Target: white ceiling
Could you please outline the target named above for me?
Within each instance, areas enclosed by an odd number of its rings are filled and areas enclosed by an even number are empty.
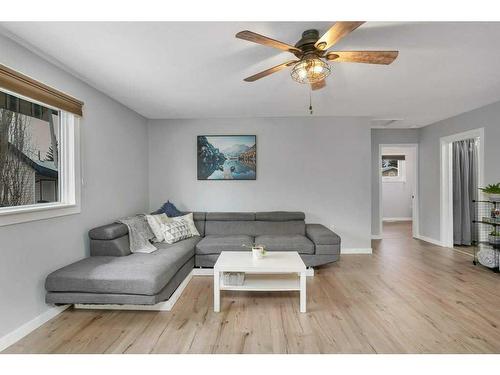
[[[132,23],[4,23],[0,25],[7,33],[41,51],[93,86],[150,119],[291,116],[308,116],[309,90],[291,79],[286,70],[252,83],[242,82],[243,78],[293,58],[291,54],[234,38],[238,31],[247,29],[294,45],[304,29],[317,28],[323,33],[333,22],[211,23],[196,22]],[[375,120],[374,125],[393,127],[422,126],[500,100],[500,23],[390,23],[368,22],[341,41],[335,48],[349,50],[400,50],[399,58],[390,66],[382,66],[361,64],[335,63],[325,89],[313,93],[314,116],[367,116]]]

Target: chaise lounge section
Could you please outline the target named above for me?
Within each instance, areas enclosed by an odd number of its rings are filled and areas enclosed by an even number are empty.
[[[46,279],[46,302],[54,304],[107,304],[130,305],[154,305],[169,299],[185,279],[190,276],[194,267],[212,268],[222,251],[249,251],[248,247],[255,243],[265,245],[268,251],[298,251],[307,267],[317,266],[338,260],[340,252],[340,237],[321,224],[305,224],[305,214],[301,212],[259,212],[255,213],[241,212],[197,212],[192,216],[200,235],[171,244],[163,243],[154,244],[158,250],[150,254],[130,253],[128,230],[124,224],[114,223],[95,228],[89,231],[91,256],[53,272]]]

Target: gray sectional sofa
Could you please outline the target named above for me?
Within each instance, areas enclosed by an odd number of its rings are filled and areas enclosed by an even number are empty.
[[[62,268],[48,275],[46,282],[46,302],[56,304],[123,304],[152,305],[168,299],[195,267],[212,268],[221,251],[249,251],[243,244],[250,245],[256,243],[265,245],[268,251],[297,251],[309,268],[338,260],[340,252],[340,237],[329,229],[319,224],[306,224],[304,212],[259,212],[255,213],[241,212],[226,213],[222,212],[198,212],[193,215],[195,224],[200,235],[173,244],[155,243],[158,250],[150,254],[130,253],[129,247],[128,228],[123,224],[115,223],[95,228],[89,231],[91,256]]]

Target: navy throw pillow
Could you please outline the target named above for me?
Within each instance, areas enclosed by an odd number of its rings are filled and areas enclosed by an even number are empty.
[[[169,217],[176,217],[181,216],[184,214],[178,210],[175,206],[174,204],[169,201],[167,201],[167,202],[163,204],[161,208],[154,212],[154,214],[160,214],[164,213]]]

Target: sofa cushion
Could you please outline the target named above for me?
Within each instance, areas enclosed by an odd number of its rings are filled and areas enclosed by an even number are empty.
[[[127,256],[131,254],[130,247],[129,238],[128,234],[111,240],[100,240],[90,239],[90,256]]]
[[[199,232],[200,236],[204,236],[205,234],[205,223],[206,213],[204,212],[193,212],[193,217],[194,223],[198,232]]]
[[[281,222],[277,221],[205,221],[205,235],[247,235],[251,236],[264,235],[279,235],[296,234],[305,235],[305,221],[285,221]]]
[[[311,239],[316,245],[336,245],[340,244],[341,239],[338,235],[323,225],[319,224],[306,224],[306,233],[307,237]]]
[[[194,247],[201,237],[192,237],[171,245],[164,243],[155,244],[158,250],[150,254],[138,253],[120,257],[96,256],[87,258],[69,265],[52,273],[47,277],[45,285],[47,291],[52,292],[112,293],[126,294],[154,295],[162,290],[182,266],[194,256]]]
[[[249,246],[250,247],[254,241],[253,237],[246,235],[208,235],[196,244],[196,254],[220,254],[221,251],[250,251]],[[244,243],[247,247],[242,247]]]
[[[260,235],[305,235],[305,221],[255,221],[255,225],[254,228],[255,232],[255,236]]]
[[[196,221],[205,221],[206,217],[206,213],[204,212],[193,212],[193,220]],[[191,212],[184,212],[183,215],[190,213]]]
[[[206,221],[255,221],[255,213],[251,212],[206,212]]]
[[[305,214],[302,212],[280,211],[274,211],[270,212],[256,212],[256,221],[293,221],[298,220],[305,221]]]
[[[89,231],[89,238],[97,240],[111,240],[128,234],[128,228],[125,224],[119,223],[113,223],[111,224],[105,225],[94,228]]]
[[[255,238],[255,243],[260,245],[264,245],[268,251],[296,251],[300,254],[314,254],[314,244],[306,237],[302,235],[260,235]]]
[[[198,232],[199,232],[200,236],[204,236],[205,234],[205,221],[203,220],[194,220],[194,223]]]
[[[240,235],[255,236],[255,221],[205,221],[205,236],[212,235]]]
[[[339,244],[323,245],[319,245],[315,244],[315,254],[318,255],[339,255],[340,253],[340,242]]]

